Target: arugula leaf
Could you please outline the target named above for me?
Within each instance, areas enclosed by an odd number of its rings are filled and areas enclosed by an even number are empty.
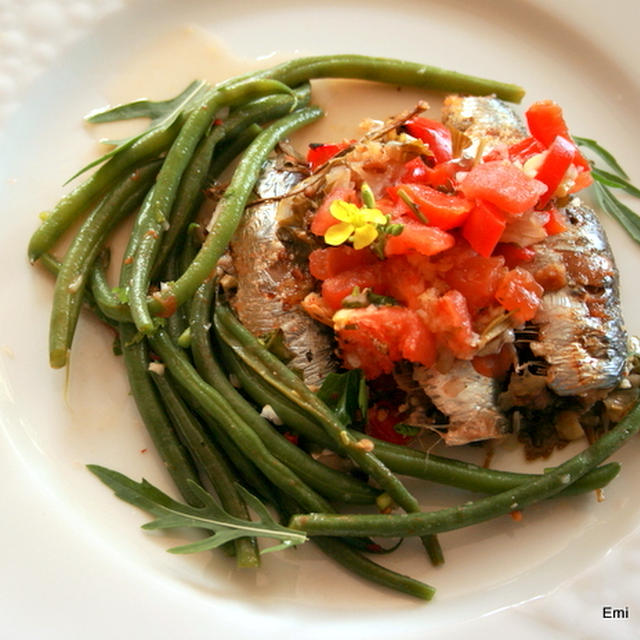
[[[640,243],[640,218],[635,212],[618,200],[604,184],[597,181],[594,184],[596,195],[600,206],[619,222],[636,242]]]
[[[345,426],[356,425],[363,422],[367,415],[368,397],[366,382],[361,370],[356,369],[341,373],[332,373],[328,374],[317,393],[318,397],[334,411],[338,418]]]
[[[209,85],[204,81],[194,81],[177,96],[171,99],[162,101],[138,100],[124,104],[93,111],[85,117],[85,120],[94,124],[139,118],[150,118],[151,122],[145,130],[126,139],[116,140],[102,139],[101,143],[115,146],[111,150],[83,167],[67,180],[66,184],[93,167],[104,162],[124,150],[130,147],[144,135],[154,130],[167,129],[173,125],[179,117],[197,101],[202,99]]]
[[[612,154],[601,146],[601,145],[594,140],[589,138],[584,138],[576,136],[572,136],[573,139],[578,145],[586,147],[595,153],[620,176],[625,179],[629,179],[629,177],[619,164]]]
[[[214,532],[211,536],[195,542],[167,549],[172,553],[192,553],[216,548],[230,541],[243,537],[263,537],[279,540],[280,544],[265,549],[260,552],[265,553],[288,548],[305,542],[307,538],[304,533],[282,526],[276,522],[262,503],[242,487],[237,487],[248,505],[259,518],[254,521],[241,519],[228,514],[203,487],[193,482],[192,487],[204,506],[198,507],[178,502],[145,480],[139,483],[116,471],[97,465],[87,465],[88,469],[93,473],[121,499],[153,515],[156,519],[144,525],[144,529],[158,529],[188,527],[204,529]]]

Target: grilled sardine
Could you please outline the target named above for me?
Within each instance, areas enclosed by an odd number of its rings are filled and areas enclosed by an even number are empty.
[[[547,362],[547,384],[559,396],[582,395],[594,390],[611,389],[618,384],[627,356],[627,336],[621,315],[617,268],[605,233],[594,212],[576,199],[564,209],[569,225],[568,229],[535,245],[536,259],[527,267],[534,273],[550,264],[561,264],[564,268],[566,284],[557,290],[546,292],[533,322],[539,329],[539,339],[531,343],[531,350]]]
[[[246,209],[243,219],[232,240],[230,248],[237,288],[231,302],[240,320],[254,335],[263,336],[279,331],[285,348],[291,354],[290,367],[301,372],[306,384],[316,387],[334,367],[331,338],[326,328],[314,320],[300,308],[300,302],[313,288],[314,284],[305,266],[294,262],[287,248],[278,237],[278,198],[289,192],[303,177],[301,173],[280,167],[277,160],[268,160],[256,188],[257,196],[264,201]]]

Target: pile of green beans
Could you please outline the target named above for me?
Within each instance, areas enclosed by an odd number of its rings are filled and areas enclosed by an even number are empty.
[[[525,92],[519,87],[398,60],[351,55],[335,55],[299,59],[202,88],[196,100],[168,126],[145,132],[122,150],[110,155],[96,171],[54,206],[30,239],[28,255],[56,276],[50,326],[49,360],[53,367],[68,366],[75,328],[83,305],[116,330],[133,396],[158,454],[185,501],[197,507],[201,503],[193,482],[215,494],[226,511],[239,519],[251,517],[238,486],[244,486],[278,512],[281,518],[307,533],[325,554],[360,577],[425,600],[433,598],[434,587],[376,564],[365,554],[386,552],[370,538],[420,536],[433,565],[444,561],[436,534],[510,512],[555,495],[574,495],[603,487],[620,471],[616,462],[597,466],[640,427],[639,408],[585,452],[543,475],[495,471],[368,438],[344,424],[302,381],[245,329],[226,305],[216,302],[215,270],[241,219],[266,159],[282,139],[322,116],[321,110],[311,105],[310,79],[324,77],[353,78],[482,95],[491,94],[518,103]],[[460,507],[425,513],[400,477],[411,476],[486,495]],[[126,217],[136,216],[124,254],[117,287],[111,287],[106,275],[111,234]],[[196,222],[206,187],[233,162],[238,163],[205,229]],[[238,567],[258,567],[260,559],[257,541],[246,536],[224,546],[222,551],[235,557]],[[321,463],[310,453],[327,448],[351,462],[354,472],[337,471]],[[384,509],[392,503],[405,510],[404,514],[345,515],[348,505],[373,505]],[[82,218],[79,229],[62,257],[53,254],[65,231]],[[274,426],[260,412],[268,404],[284,424]]]

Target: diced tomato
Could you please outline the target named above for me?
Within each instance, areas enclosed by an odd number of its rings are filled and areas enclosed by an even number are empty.
[[[571,142],[561,135],[557,135],[549,147],[548,151],[541,165],[536,174],[535,178],[547,186],[547,190],[541,195],[537,206],[541,209],[545,207],[562,181],[567,171],[572,164],[575,151],[575,145]]]
[[[402,222],[404,227],[401,233],[396,236],[388,236],[385,241],[384,252],[387,257],[395,255],[407,254],[414,251],[422,255],[429,256],[439,253],[454,246],[455,242],[455,238],[450,234],[437,227],[427,226],[405,218]]]
[[[496,291],[495,297],[502,306],[509,311],[514,312],[513,316],[517,322],[521,323],[533,318],[539,306],[544,289],[535,279],[532,274],[517,266],[504,275]]]
[[[332,309],[336,310],[341,307],[343,299],[352,293],[354,287],[358,287],[362,290],[369,287],[375,294],[386,295],[381,277],[382,262],[377,263],[366,265],[348,270],[328,278],[323,281],[321,289],[323,299]]]
[[[488,258],[472,253],[461,255],[459,259],[450,270],[443,274],[445,280],[450,287],[459,291],[464,295],[472,313],[473,313],[494,303],[496,290],[506,270],[504,266],[504,258],[500,256],[494,256]]]
[[[472,203],[459,195],[446,194],[429,186],[420,184],[398,184],[387,190],[393,200],[400,200],[399,190],[403,191],[418,208],[429,224],[446,231],[459,226],[463,223],[472,207]]]
[[[508,147],[508,155],[510,160],[513,161],[517,160],[523,163],[532,156],[543,152],[546,148],[537,139],[531,136],[513,144]]]
[[[521,169],[510,163],[498,161],[476,164],[460,183],[460,189],[468,199],[481,199],[489,202],[505,212],[516,215],[525,212],[536,204],[539,198],[546,190],[546,185],[526,175]]]
[[[512,344],[505,344],[499,352],[495,354],[491,354],[483,356],[477,356],[472,359],[472,364],[476,371],[482,375],[494,378],[499,378],[504,376],[509,371],[516,361],[516,357],[515,350]]]
[[[424,291],[427,287],[427,283],[422,272],[411,263],[407,255],[394,255],[385,260],[382,272],[382,276],[384,280],[384,287],[388,295],[412,309],[416,309],[419,305],[418,298]]]
[[[486,202],[479,200],[476,205],[471,211],[462,228],[462,235],[476,252],[482,256],[489,257],[493,252],[501,237],[506,225],[505,216],[493,206]]]
[[[307,153],[307,162],[312,170],[314,170],[318,167],[326,162],[348,146],[349,146],[349,142],[341,142],[343,143],[325,144],[310,144]]]
[[[450,130],[442,123],[423,117],[416,117],[409,120],[405,123],[405,127],[409,134],[421,140],[426,143],[433,154],[436,163],[444,162],[452,159],[452,140]]]
[[[549,220],[544,226],[546,232],[550,235],[554,235],[567,230],[568,226],[567,220],[564,214],[555,207],[548,208]]]
[[[451,289],[437,300],[436,311],[439,324],[441,328],[438,335],[455,356],[462,359],[467,359],[472,355],[475,345],[476,334],[472,331],[471,317],[465,297],[457,290]]]
[[[436,355],[435,342],[431,333],[415,312],[399,306],[376,307],[371,305],[367,308],[343,310],[341,319],[336,316],[336,332],[341,355],[348,368],[362,368],[366,378],[371,379],[392,371],[394,362],[404,359],[430,367],[434,365]]]
[[[427,367],[433,367],[436,357],[436,344],[433,336],[424,323],[416,313],[410,311],[405,320],[402,326],[399,327],[398,336],[401,353],[403,358],[412,362],[421,364]]]
[[[342,187],[338,187],[328,194],[315,213],[311,222],[310,228],[312,233],[318,236],[323,236],[329,227],[340,222],[330,214],[330,205],[336,200],[341,200],[358,204],[358,199],[355,190]]]
[[[504,257],[506,266],[510,269],[525,263],[531,262],[535,256],[535,250],[528,247],[522,247],[514,243],[499,243],[492,254]]]
[[[588,170],[590,165],[573,142],[563,115],[562,108],[555,102],[551,100],[544,100],[533,103],[528,109],[525,114],[529,129],[533,137],[543,144],[545,148],[549,148],[557,136],[561,136],[570,141],[574,148],[574,153],[573,162],[577,165]]]
[[[372,437],[392,443],[397,444],[407,444],[412,438],[401,434],[393,428],[402,421],[404,414],[398,412],[397,406],[390,402],[386,402],[382,401],[377,403],[368,409],[367,416],[367,424],[365,428],[365,432]]]
[[[346,245],[313,250],[309,256],[309,270],[312,276],[320,280],[324,280],[331,277],[335,276],[344,271],[350,270],[368,264],[374,264],[378,259],[368,248],[357,250],[350,246]]]

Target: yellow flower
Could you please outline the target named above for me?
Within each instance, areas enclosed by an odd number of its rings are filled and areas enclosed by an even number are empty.
[[[364,207],[360,208],[356,205],[342,200],[334,200],[330,206],[330,214],[340,222],[328,228],[324,235],[325,242],[336,247],[350,239],[355,249],[362,249],[375,241],[379,234],[377,226],[387,224],[387,218],[379,209]]]

